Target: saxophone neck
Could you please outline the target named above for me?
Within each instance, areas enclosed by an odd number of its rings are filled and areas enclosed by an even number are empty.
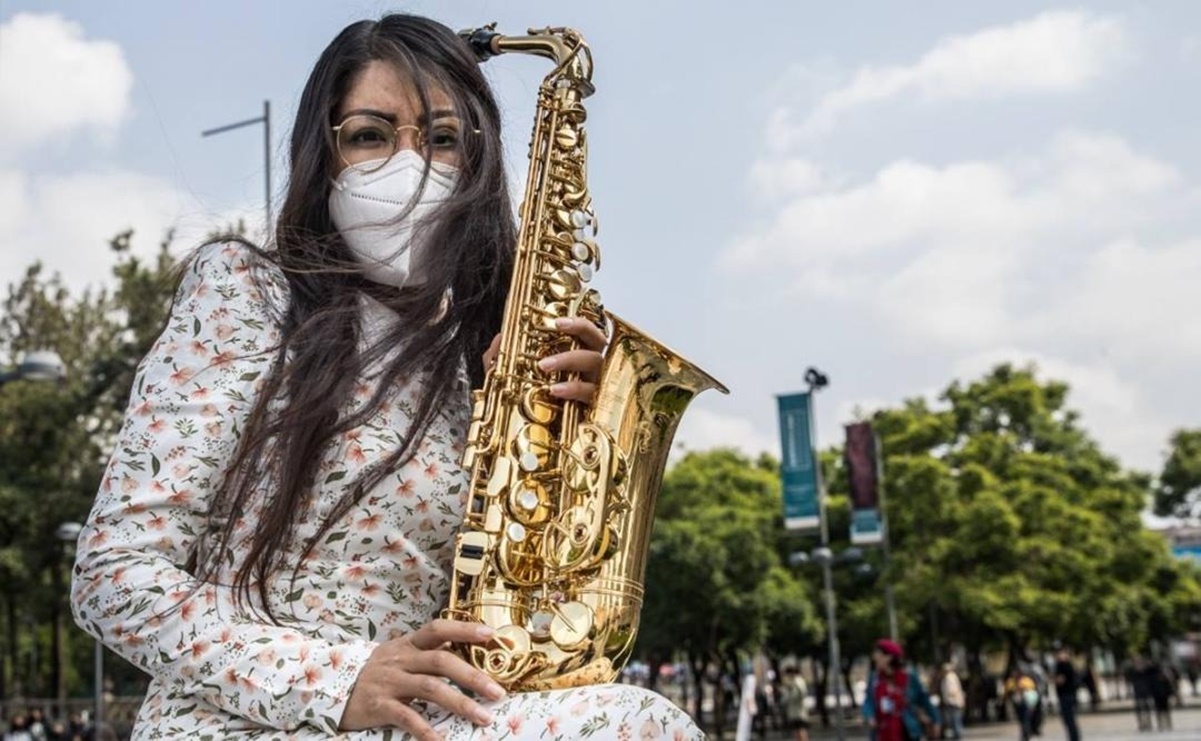
[[[492,23],[479,28],[460,31],[458,35],[466,41],[480,62],[505,53],[529,54],[550,59],[557,65],[551,76],[564,72],[581,91],[581,97],[586,97],[592,93],[592,59],[590,50],[580,33],[573,29],[560,27],[537,29],[530,29],[527,35],[504,35],[495,30],[496,23]]]

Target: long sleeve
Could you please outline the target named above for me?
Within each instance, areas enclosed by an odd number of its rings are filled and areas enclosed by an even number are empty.
[[[199,698],[254,723],[290,731],[306,723],[330,732],[336,731],[355,679],[377,644],[347,636],[346,642],[329,642],[292,628],[275,625],[236,608],[230,587],[199,582],[183,568],[198,535],[204,531],[209,503],[227,471],[240,433],[274,359],[279,327],[268,308],[272,295],[278,301],[286,289],[283,279],[243,246],[217,245],[205,248],[190,264],[180,287],[167,328],[139,367],[127,416],[92,511],[80,537],[72,589],[72,608],[80,626],[113,650],[167,684],[171,695]]]
[[[915,670],[910,673],[909,701],[912,707],[920,708],[934,725],[941,724],[940,713]]]
[[[861,708],[862,715],[865,721],[870,721],[874,720],[876,714],[875,701],[875,692],[876,674],[874,670],[869,673],[869,677],[864,697]]]

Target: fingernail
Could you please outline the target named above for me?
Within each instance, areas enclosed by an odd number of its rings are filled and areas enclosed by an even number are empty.
[[[553,356],[541,359],[538,363],[538,367],[543,371],[550,371],[554,369],[557,364]]]
[[[488,640],[494,637],[495,633],[495,630],[488,626],[482,625],[477,628],[476,633],[477,637],[482,640]]]
[[[489,699],[495,701],[502,699],[506,693],[503,687],[494,682],[490,682],[484,686],[484,695]]]
[[[550,393],[554,396],[562,396],[566,394],[568,390],[568,385],[565,383],[555,383],[550,388]]]
[[[565,329],[570,328],[573,324],[573,319],[568,317],[561,317],[556,319],[555,323],[557,328],[561,329]]]
[[[477,724],[482,725],[490,725],[493,721],[493,717],[492,713],[481,708],[474,713]]]

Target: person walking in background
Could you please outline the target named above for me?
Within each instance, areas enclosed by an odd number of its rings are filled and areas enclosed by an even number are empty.
[[[785,722],[785,727],[795,733],[796,741],[808,741],[808,714],[806,704],[808,696],[808,687],[806,681],[795,665],[789,665],[783,669],[784,679],[780,687],[780,705],[784,712]]]
[[[1173,694],[1169,670],[1162,664],[1156,663],[1148,667],[1150,693],[1155,709],[1156,726],[1159,731],[1172,730],[1171,707],[1171,702]],[[1151,726],[1148,721],[1148,731]]]
[[[943,721],[945,725],[951,732],[951,738],[958,740],[962,738],[963,730],[963,717],[965,702],[965,697],[961,681],[952,664],[948,662],[944,666],[939,688],[942,701]]]
[[[741,687],[738,719],[735,738],[736,741],[750,741],[754,719],[758,712],[758,707],[756,701],[757,682],[755,672],[748,666]]]
[[[1056,661],[1054,669],[1054,680],[1059,706],[1061,719],[1064,725],[1069,741],[1079,741],[1080,735],[1076,719],[1076,711],[1077,695],[1080,685],[1078,674],[1072,661],[1070,652],[1067,647],[1059,646],[1056,655]]]
[[[1082,680],[1087,692],[1089,696],[1090,708],[1091,712],[1096,712],[1100,703],[1099,690],[1096,672],[1091,657],[1086,662]]]
[[[1152,707],[1151,690],[1151,678],[1148,665],[1142,656],[1136,656],[1125,674],[1133,696],[1138,731],[1148,731],[1152,729],[1151,711]]]
[[[1004,689],[1004,696],[1013,706],[1019,722],[1021,741],[1028,741],[1033,733],[1033,722],[1034,715],[1040,704],[1041,697],[1034,679],[1016,666],[1011,670]]]
[[[871,731],[874,741],[901,741],[924,738],[925,725],[930,724],[930,737],[939,738],[940,714],[928,695],[917,673],[904,669],[904,654],[900,645],[888,639],[881,639],[876,643],[871,655],[872,667],[862,708],[863,718]]]

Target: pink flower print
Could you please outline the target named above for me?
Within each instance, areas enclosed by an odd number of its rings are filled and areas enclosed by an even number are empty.
[[[192,401],[201,401],[210,397],[210,390],[208,387],[198,386],[189,394],[189,399]]]
[[[687,741],[687,737],[683,729],[678,728],[673,731],[673,741]]]
[[[662,732],[659,725],[655,720],[648,718],[643,724],[640,731],[640,737],[641,741],[654,741],[662,737]]]
[[[214,417],[219,414],[219,410],[213,403],[208,403],[203,405],[200,411],[201,416],[206,417]]]
[[[163,483],[156,479],[153,479],[150,484],[150,489],[154,494],[159,495],[164,494],[167,490],[166,486]]]
[[[415,486],[413,482],[409,480],[405,480],[398,485],[396,492],[399,495],[406,498],[413,497],[415,490]]]
[[[330,667],[335,671],[339,671],[343,662],[343,658],[341,652],[337,650],[332,650],[329,656]]]
[[[184,506],[190,503],[193,495],[191,491],[187,490],[176,491],[168,500],[172,504],[179,506]]]
[[[424,468],[424,474],[427,479],[433,479],[437,477],[439,473],[439,469],[436,462],[431,462]]]
[[[138,486],[138,482],[130,476],[123,476],[121,480],[121,492],[124,494],[130,494],[137,490]]]
[[[178,368],[169,376],[169,380],[173,385],[180,386],[184,385],[192,377],[193,373],[192,369],[185,367]]]
[[[192,466],[182,462],[175,464],[172,468],[172,474],[177,479],[184,479],[192,472]]]
[[[190,351],[195,355],[203,357],[208,355],[209,351],[202,341],[198,340],[193,340],[190,345]]]
[[[174,543],[173,539],[167,536],[163,536],[155,541],[155,547],[160,550],[165,551],[173,550],[174,546]]]
[[[133,413],[140,416],[146,416],[151,414],[154,404],[149,400],[145,400],[136,406]]]
[[[220,437],[222,429],[222,425],[220,421],[214,421],[205,425],[204,429],[207,435],[214,438]]]
[[[306,706],[310,704],[313,696],[313,691],[305,690],[300,693],[300,701],[302,706]]]
[[[121,638],[123,644],[132,648],[140,647],[144,642],[143,638],[135,634],[128,634]]]
[[[432,521],[428,518],[423,518],[419,524],[419,530],[423,532],[429,532],[434,529],[434,525]]]
[[[124,579],[126,571],[125,567],[118,567],[111,573],[111,582],[114,584],[120,584]]]
[[[238,675],[235,669],[231,667],[226,670],[224,674],[224,680],[226,684],[236,687],[238,683]]]
[[[207,652],[210,646],[209,641],[198,640],[191,643],[190,651],[193,659],[197,659]]]
[[[520,732],[524,721],[521,715],[510,715],[506,721],[506,724],[512,734],[516,735]]]
[[[570,712],[573,717],[579,717],[588,711],[590,705],[587,699],[584,699],[572,706]]]
[[[632,728],[628,722],[624,722],[617,728],[617,737],[618,741],[631,741],[632,735]]]
[[[104,544],[107,540],[107,536],[105,532],[98,530],[91,535],[91,537],[87,540],[89,547],[96,547]]]
[[[403,550],[403,541],[398,539],[394,541],[385,538],[385,544],[381,550],[385,553],[392,555],[399,553]]]
[[[353,462],[361,465],[367,462],[367,458],[362,449],[358,444],[355,444],[350,446],[347,452],[347,458]]]
[[[162,530],[166,528],[167,524],[167,518],[162,515],[157,515],[147,520],[147,526],[153,530]]]
[[[270,648],[266,648],[258,653],[256,658],[259,664],[266,666],[273,665],[276,660],[276,652]]]
[[[197,609],[195,603],[188,601],[180,605],[179,614],[182,620],[186,622],[192,619]]]
[[[597,703],[598,707],[604,707],[612,703],[615,698],[612,694],[606,693],[600,693],[597,697]]]
[[[552,734],[559,734],[559,722],[558,717],[552,716],[547,719],[546,723],[547,731]]]
[[[429,501],[423,498],[415,505],[415,511],[419,513],[424,513],[428,512],[429,508]]]
[[[215,335],[218,340],[224,342],[234,335],[235,331],[234,327],[228,324],[218,324],[215,330]]]
[[[410,555],[402,559],[402,567],[407,570],[416,569],[418,562],[418,558],[414,555]]]
[[[138,503],[130,502],[123,510],[126,515],[135,516],[139,515],[147,511],[148,507],[145,503]]]
[[[334,613],[327,609],[322,611],[319,617],[320,621],[325,623],[330,624],[334,623],[335,619]]]
[[[308,593],[303,596],[302,603],[306,609],[313,610],[321,606],[323,601],[321,597],[314,593]]]
[[[366,573],[366,569],[362,564],[354,563],[347,566],[343,572],[348,579],[355,581],[362,580]]]
[[[302,646],[298,654],[300,662],[307,662],[311,653],[311,649],[307,646]]]
[[[371,387],[364,383],[360,383],[356,385],[355,394],[356,398],[366,398],[370,396],[371,392]]]
[[[214,355],[211,362],[215,367],[223,367],[229,364],[237,357],[235,353],[227,350]]]

